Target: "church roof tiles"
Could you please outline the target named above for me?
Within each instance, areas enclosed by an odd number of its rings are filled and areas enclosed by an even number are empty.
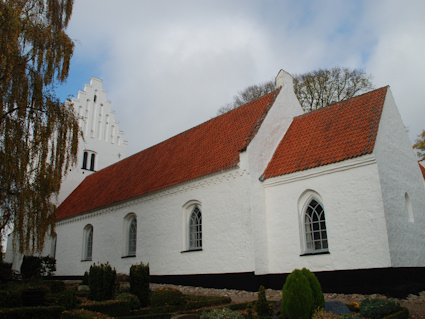
[[[261,98],[227,113],[217,117],[114,164],[87,177],[58,208],[56,214],[58,220],[73,216],[159,190],[204,176],[234,167],[239,163],[239,152],[245,150],[253,138],[280,90],[279,89]]]
[[[367,93],[294,118],[287,132],[281,141],[264,173],[264,179],[292,173],[341,161],[372,153],[374,148],[382,111],[388,87],[384,87]]]

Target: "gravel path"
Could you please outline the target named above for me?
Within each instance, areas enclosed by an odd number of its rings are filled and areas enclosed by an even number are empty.
[[[185,286],[162,284],[155,284],[151,283],[151,289],[155,290],[161,287],[170,287],[178,289],[184,294],[205,295],[210,295],[227,296],[231,298],[233,303],[239,303],[257,300],[257,292],[253,292],[228,289],[219,289]],[[414,319],[425,319],[425,291],[417,295],[410,295],[405,299],[402,300],[394,299],[399,301],[401,305],[408,308],[410,313],[409,318]],[[349,304],[353,302],[360,302],[367,297],[372,298],[378,298],[387,299],[387,297],[378,294],[368,295],[353,294],[349,295],[328,293],[325,293],[325,301],[334,301],[338,300],[344,303]],[[274,301],[279,301],[281,298],[281,290],[266,289],[266,294],[267,300]]]

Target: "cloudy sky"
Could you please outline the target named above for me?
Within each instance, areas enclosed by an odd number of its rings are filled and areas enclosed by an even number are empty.
[[[374,87],[390,86],[412,143],[425,126],[425,0],[304,0],[213,0],[75,0],[74,9],[68,32],[76,44],[69,77],[66,84],[58,88],[57,95],[62,98],[76,95],[93,76],[101,78],[125,138],[129,143],[128,154],[133,154],[210,119],[222,105],[232,101],[233,96],[246,87],[273,79],[281,68],[292,74],[337,66],[362,69],[373,76]]]

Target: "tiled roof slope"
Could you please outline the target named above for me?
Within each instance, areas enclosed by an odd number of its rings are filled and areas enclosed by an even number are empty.
[[[56,214],[58,220],[66,218],[98,208],[169,187],[187,181],[234,167],[239,163],[239,151],[244,150],[255,135],[258,129],[280,90],[279,89],[270,94],[197,126],[95,173],[87,177],[58,208]]]
[[[292,173],[341,161],[372,153],[374,148],[377,133],[384,102],[388,87],[384,87],[342,102],[336,103],[322,109],[296,117],[291,124],[287,132],[281,141],[264,173],[265,179]]]

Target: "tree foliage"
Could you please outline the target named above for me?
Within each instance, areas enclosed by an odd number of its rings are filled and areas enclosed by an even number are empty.
[[[321,69],[295,76],[294,79],[294,89],[302,107],[305,112],[310,112],[334,103],[345,100],[361,93],[367,92],[373,88],[370,75],[366,75],[364,71],[357,69],[351,70],[346,68],[335,67],[331,69]]]
[[[15,239],[21,253],[42,250],[45,237],[54,231],[56,206],[51,201],[59,192],[62,179],[71,164],[75,164],[80,134],[77,118],[71,108],[60,103],[54,95],[54,85],[63,82],[67,77],[74,44],[65,32],[72,12],[73,0],[0,0],[0,136],[0,230],[4,236],[5,230],[13,224]]]
[[[321,69],[294,76],[294,91],[304,111],[309,112],[331,104],[337,102],[350,98],[358,94],[366,92],[372,89],[373,85],[371,81],[372,77],[361,70],[357,69],[352,69],[337,67],[330,69]],[[239,92],[234,98],[233,103],[229,103],[222,107],[218,111],[218,115],[225,113],[231,110],[256,99],[273,91],[275,86],[273,81],[269,81],[262,84],[250,86],[244,90]]]
[[[419,134],[413,146],[413,148],[415,148],[420,161],[425,160],[425,130],[423,130],[421,134]]]

